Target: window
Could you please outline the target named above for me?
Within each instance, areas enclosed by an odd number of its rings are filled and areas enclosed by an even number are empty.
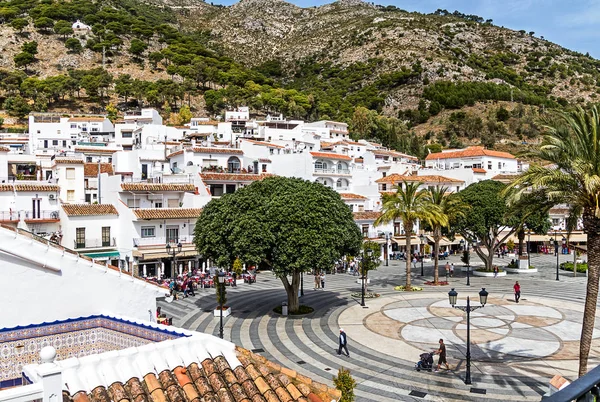
[[[269,148],[269,152],[271,156],[272,155],[274,154],[274,149],[273,148]]]
[[[56,146],[58,145],[58,140],[53,140],[52,143],[55,147]]]
[[[111,245],[110,227],[102,227],[102,246],[105,247],[110,247]]]
[[[61,130],[57,130],[57,134],[60,135],[61,134]]]
[[[502,167],[502,163],[500,162],[498,162],[498,169],[500,170]]]
[[[112,157],[108,157],[108,163],[112,163]]]
[[[76,228],[76,248],[85,248],[85,228]]]
[[[560,222],[560,219],[558,218],[552,218],[552,225],[554,226],[558,226]]]
[[[382,173],[383,176],[381,176],[385,178],[387,174],[387,172],[382,172]]]
[[[72,145],[76,145],[76,141],[71,141]]]
[[[401,229],[400,222],[394,222],[394,236],[399,236],[401,233]]]
[[[358,211],[360,212],[364,212],[364,205],[358,205]]]
[[[140,200],[138,199],[129,198],[131,199],[127,199],[127,206],[130,208],[139,208],[140,202]]]
[[[223,185],[221,184],[211,184],[210,187],[210,192],[212,196],[222,196],[223,194]]]
[[[265,173],[267,172],[267,166],[266,164],[262,164],[262,172]]]
[[[387,191],[387,183],[386,185],[385,183],[381,185],[382,192],[383,191]]]
[[[123,131],[122,134],[122,138],[132,138],[132,132],[127,132]]]
[[[67,142],[68,141],[64,140],[63,139],[62,144],[65,148],[67,146]]]
[[[91,203],[91,194],[85,194],[85,202],[87,203]]]
[[[369,229],[369,225],[367,224],[363,224],[362,227],[362,234],[364,238],[368,237]]]
[[[71,123],[70,126],[71,129],[77,129],[77,124],[75,123]]]
[[[167,202],[167,206],[170,208],[175,208],[179,207],[179,199],[168,199]]]
[[[86,159],[86,163],[92,163],[92,158],[91,156],[87,156]]]
[[[126,151],[131,151],[132,149],[132,145],[123,145],[123,150]]]
[[[225,193],[227,194],[231,194],[235,192],[236,188],[235,184],[227,184],[225,189]]]
[[[154,208],[162,208],[162,204],[163,206],[162,202],[155,202],[154,204]]]
[[[155,227],[153,226],[145,226],[141,228],[141,237],[144,238],[150,238],[155,237]]]
[[[240,165],[241,167],[240,160],[236,157],[232,157],[228,159],[228,172],[231,173],[239,173],[240,171]]]
[[[492,163],[490,160],[488,163],[488,170],[491,170],[492,168]]]
[[[75,168],[67,168],[66,171],[66,178],[69,180],[74,180],[75,178]]]
[[[179,226],[167,226],[166,231],[166,240],[167,244],[170,243],[178,243],[179,237],[178,232],[179,234]]]
[[[315,169],[320,170],[324,169],[326,168],[326,164],[321,161],[317,161],[316,163],[315,161]]]
[[[215,159],[203,159],[202,163],[202,167],[207,167],[218,166],[218,161]]]
[[[75,200],[75,190],[67,190],[67,201],[70,202],[74,202]]]
[[[91,132],[99,132],[99,129],[96,127],[92,127],[91,130]]]

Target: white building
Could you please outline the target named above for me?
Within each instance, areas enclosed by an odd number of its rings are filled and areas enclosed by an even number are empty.
[[[59,198],[62,203],[70,203],[79,204],[84,203],[86,198],[84,188],[85,179],[84,174],[84,163],[82,159],[74,158],[68,158],[58,157],[53,160],[53,172],[52,177],[60,186]]]

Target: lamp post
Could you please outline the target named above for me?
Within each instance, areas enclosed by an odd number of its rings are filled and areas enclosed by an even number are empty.
[[[366,260],[370,261],[373,251],[369,247],[363,254],[361,261],[362,270],[361,275],[362,284],[361,297],[361,306],[365,308],[365,288],[366,274],[365,265]],[[365,256],[366,253],[366,258]]]
[[[223,338],[223,292],[225,284],[226,278],[225,273],[220,271],[216,277],[219,288],[219,295],[220,317],[220,321],[219,336],[222,340]]]
[[[554,230],[555,234],[554,238],[550,237],[550,242],[552,242],[554,243],[555,253],[557,258],[556,263],[556,280],[559,281],[559,261],[558,242],[557,231],[556,229]]]
[[[531,265],[530,254],[530,239],[531,233],[529,229],[528,232],[527,248],[528,264],[528,269]]]
[[[300,295],[301,297],[304,296],[304,288],[303,284],[304,286],[303,277],[303,271],[301,271],[301,280]]]
[[[471,384],[471,376],[470,367],[471,363],[470,344],[470,313],[475,310],[484,307],[487,302],[488,293],[483,287],[479,294],[481,306],[470,306],[470,296],[467,297],[467,302],[466,306],[457,306],[456,303],[458,294],[453,287],[449,293],[448,293],[450,305],[454,308],[459,309],[467,313],[467,338],[466,361],[466,374],[464,383],[468,385]]]
[[[459,243],[462,245],[460,246],[464,246],[466,247],[465,251],[467,252],[466,257],[467,255],[467,271],[466,269],[467,275],[467,281],[466,285],[469,286],[470,286],[470,262],[469,264],[470,259],[468,247],[468,243],[463,239],[461,239]]]
[[[176,255],[182,252],[182,243],[178,243],[172,247],[170,243],[167,243],[165,247],[166,249],[167,254],[171,255],[173,260],[172,273],[172,274],[175,273],[177,268],[176,263]]]
[[[125,256],[126,264],[126,269],[125,267],[126,272],[129,272],[129,263],[130,259],[129,255],[127,255]],[[132,275],[133,277],[133,273],[132,271]]]
[[[424,269],[423,265],[424,255],[424,250],[423,246],[425,238],[424,234],[422,234],[418,237],[420,238],[421,256],[421,276],[424,276]]]

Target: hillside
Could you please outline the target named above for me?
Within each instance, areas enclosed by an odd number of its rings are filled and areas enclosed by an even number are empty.
[[[570,51],[524,31],[515,31],[495,26],[491,20],[443,10],[427,15],[374,5],[357,0],[342,0],[323,6],[303,9],[280,0],[242,0],[231,7],[213,6],[198,0],[103,1],[81,0],[49,0],[39,4],[30,0],[0,0],[0,100],[12,115],[23,115],[28,109],[98,111],[111,102],[123,108],[147,105],[174,110],[187,102],[197,115],[220,114],[226,108],[246,104],[257,114],[280,113],[294,118],[311,119],[331,118],[350,122],[356,136],[373,137],[401,150],[422,153],[425,142],[446,146],[482,142],[488,145],[535,140],[537,118],[548,109],[597,100],[600,82],[599,60]],[[92,29],[73,32],[68,28],[78,18]],[[101,67],[103,48],[106,73],[95,69]],[[38,45],[34,50],[27,48],[33,41]]]

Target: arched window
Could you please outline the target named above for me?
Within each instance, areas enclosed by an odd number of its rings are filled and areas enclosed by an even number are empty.
[[[336,183],[337,188],[339,188],[343,187],[343,181],[342,179],[338,179]],[[338,168],[339,170],[339,167]]]
[[[230,157],[228,160],[228,172],[231,173],[239,173],[241,165],[240,160],[236,157]]]

